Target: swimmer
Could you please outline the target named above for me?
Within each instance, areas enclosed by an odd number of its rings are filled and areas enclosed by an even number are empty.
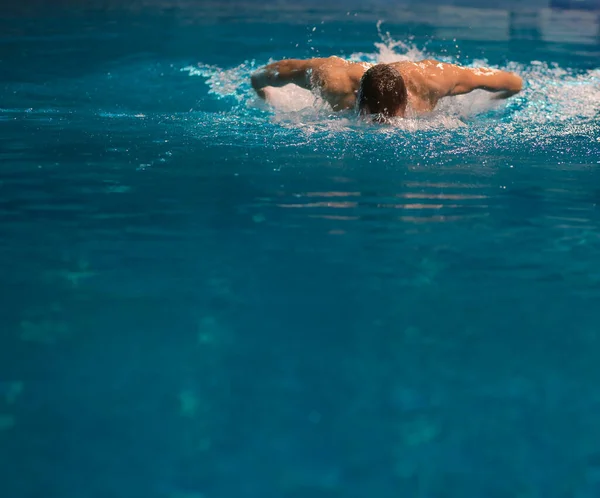
[[[269,87],[280,87],[291,84],[316,92],[336,111],[356,109],[360,115],[373,115],[378,122],[390,117],[407,117],[432,112],[441,98],[465,94],[478,89],[494,93],[493,99],[506,99],[521,91],[523,80],[514,73],[486,68],[468,68],[432,60],[425,60],[417,62],[397,62],[372,65],[361,62],[350,62],[335,56],[327,58],[315,58],[306,60],[290,59],[272,63],[254,72],[251,77],[252,86],[260,98],[267,99]]]

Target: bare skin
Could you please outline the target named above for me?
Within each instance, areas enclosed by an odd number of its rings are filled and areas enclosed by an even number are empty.
[[[423,114],[433,110],[441,98],[465,94],[478,89],[493,92],[496,99],[504,99],[521,92],[523,80],[514,73],[486,68],[467,68],[430,59],[417,62],[396,62],[391,64],[403,77],[408,93],[408,108],[416,114]],[[279,61],[268,65],[253,73],[251,78],[252,86],[260,97],[265,99],[269,87],[281,87],[291,83],[302,88],[318,92],[331,106],[333,110],[340,111],[354,108],[361,78],[370,65],[352,62],[334,56],[327,58],[317,58],[305,60],[292,59]]]

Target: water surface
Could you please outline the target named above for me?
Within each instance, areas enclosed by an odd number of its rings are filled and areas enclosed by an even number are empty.
[[[10,498],[373,497],[592,497],[598,494],[600,306],[599,215],[600,112],[597,14],[518,13],[418,7],[370,11],[210,9],[140,7],[115,9],[35,11],[5,17],[0,42],[0,269],[4,290],[0,313],[0,487]],[[250,72],[273,58],[333,55],[374,62],[430,57],[473,66],[484,65],[517,71],[527,81],[523,93],[507,102],[492,104],[482,92],[448,101],[433,115],[380,128],[357,122],[351,114],[335,115],[308,93],[291,87],[275,92],[272,106],[256,101],[249,84]]]

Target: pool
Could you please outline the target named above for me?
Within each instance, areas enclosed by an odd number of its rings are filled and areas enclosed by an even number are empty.
[[[423,498],[592,498],[600,493],[600,361],[600,123],[599,23],[596,11],[503,11],[439,5],[257,8],[247,4],[132,3],[99,7],[13,8],[0,21],[0,272],[4,291],[0,307],[0,486],[6,498],[382,498],[404,496]],[[276,92],[271,106],[257,101],[249,85],[250,73],[276,58],[330,55],[372,62],[425,58],[515,70],[526,80],[523,93],[498,106],[481,92],[447,101],[433,115],[380,127],[359,122],[350,114],[334,114],[306,91],[289,87]]]

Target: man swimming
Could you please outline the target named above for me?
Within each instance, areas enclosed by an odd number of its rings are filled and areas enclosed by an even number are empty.
[[[516,94],[522,90],[522,79],[514,73],[486,68],[468,68],[432,60],[386,63],[374,65],[352,62],[334,56],[327,58],[315,58],[306,60],[290,59],[272,63],[254,72],[251,77],[252,86],[260,97],[265,99],[268,87],[280,87],[291,84],[316,92],[336,111],[356,108],[361,115],[374,115],[378,121],[391,117],[405,117],[431,112],[441,98],[464,94],[480,89],[495,93],[493,98],[504,99]]]

